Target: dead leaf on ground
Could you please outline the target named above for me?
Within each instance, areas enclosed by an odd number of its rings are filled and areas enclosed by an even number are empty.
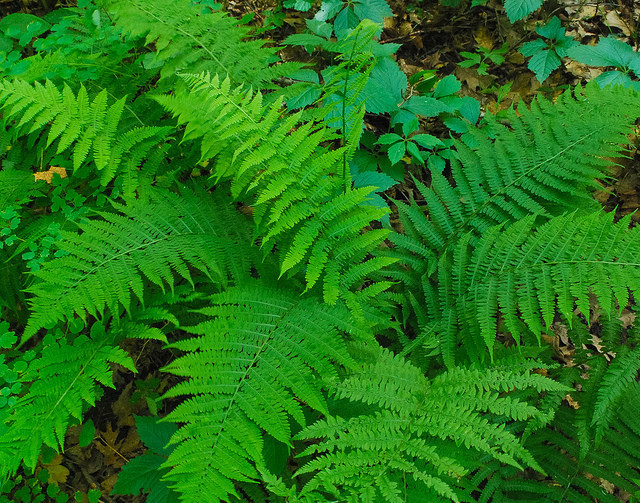
[[[63,456],[60,454],[56,454],[50,463],[41,465],[43,468],[48,470],[49,476],[48,483],[57,485],[61,483],[65,483],[70,473],[69,469],[62,465]]]
[[[51,166],[48,171],[34,173],[34,181],[45,180],[49,185],[52,181],[53,175],[56,174],[60,175],[61,178],[67,178],[67,172],[65,168],[55,166]]]

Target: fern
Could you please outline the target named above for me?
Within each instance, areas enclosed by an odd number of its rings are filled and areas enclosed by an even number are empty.
[[[116,175],[118,166],[125,158],[130,168],[137,169],[141,159],[147,155],[150,147],[159,143],[169,132],[169,128],[155,127],[140,128],[123,136],[118,127],[126,100],[122,98],[109,105],[106,90],[99,92],[91,102],[85,87],[81,86],[76,96],[66,84],[61,93],[49,80],[43,85],[37,82],[32,85],[20,80],[11,81],[3,80],[0,84],[0,107],[2,108],[4,121],[16,121],[17,125],[13,130],[14,141],[22,136],[28,136],[35,138],[42,134],[38,146],[44,150],[56,143],[56,155],[71,150],[74,170],[78,170],[85,162],[90,153],[97,170],[101,171],[102,183],[106,185]],[[44,139],[44,132],[47,128],[49,132]]]
[[[567,388],[541,376],[529,373],[525,367],[521,371],[454,368],[429,382],[418,369],[385,350],[370,352],[368,363],[334,387],[337,397],[374,405],[373,414],[329,418],[317,422],[303,430],[297,437],[305,440],[320,439],[305,450],[300,456],[315,456],[296,474],[314,473],[313,477],[304,487],[300,494],[320,489],[348,501],[375,500],[406,501],[406,480],[412,479],[416,494],[428,495],[429,500],[470,501],[458,487],[457,479],[469,472],[470,451],[485,453],[499,461],[519,468],[521,463],[539,469],[538,464],[519,443],[516,437],[505,427],[504,420],[526,420],[537,415],[536,408],[512,398],[498,396],[497,391],[534,387],[540,390],[561,391]],[[491,419],[491,414],[502,417],[500,423]]]
[[[80,422],[87,407],[93,406],[102,393],[100,385],[112,387],[112,372],[108,363],[118,364],[134,372],[133,363],[123,350],[113,345],[113,334],[106,332],[103,324],[93,323],[90,336],[78,335],[73,342],[51,335],[43,341],[44,347],[39,358],[32,361],[21,377],[21,382],[30,384],[27,393],[20,397],[10,409],[0,417],[0,474],[14,474],[22,462],[31,469],[35,468],[42,444],[48,445],[57,451],[63,447],[66,430],[71,421]]]
[[[573,417],[576,413],[567,407],[561,407],[550,427],[537,431],[526,445],[548,474],[553,474],[553,480],[547,485],[551,490],[548,500],[587,503],[595,500],[614,503],[618,500],[603,489],[599,484],[599,478],[629,492],[637,491],[637,485],[634,481],[639,476],[636,467],[640,465],[638,454],[640,446],[640,438],[637,426],[637,408],[635,416],[630,407],[623,407],[616,426],[608,431],[597,448],[590,449],[586,455],[582,455],[580,445],[572,430]],[[629,398],[629,405],[638,407],[637,385],[635,392]]]
[[[116,213],[99,212],[100,218],[79,224],[81,233],[61,231],[63,239],[58,245],[67,255],[48,262],[44,268],[33,273],[39,279],[29,290],[34,296],[31,301],[32,315],[22,337],[25,341],[43,327],[77,315],[85,321],[88,314],[99,317],[108,309],[117,314],[121,305],[128,311],[134,300],[144,303],[146,280],[163,289],[165,284],[175,285],[174,272],[187,281],[192,282],[191,266],[209,275],[223,286],[233,279],[248,277],[252,265],[259,258],[240,242],[247,242],[246,233],[243,241],[239,239],[243,232],[243,219],[224,203],[217,193],[213,196],[200,189],[184,189],[180,196],[163,191],[155,193],[152,200],[135,202],[127,206],[113,203]]]
[[[215,158],[214,176],[219,180],[230,179],[234,198],[250,195],[254,203],[254,214],[263,248],[277,241],[281,254],[281,275],[290,270],[294,271],[305,265],[306,290],[311,290],[322,277],[324,297],[327,302],[334,303],[344,290],[352,290],[361,285],[362,279],[369,271],[358,272],[355,268],[375,245],[384,239],[389,231],[379,230],[363,233],[363,227],[387,214],[387,210],[364,204],[375,187],[350,188],[346,191],[339,175],[348,147],[327,150],[320,145],[336,138],[335,133],[324,125],[311,122],[301,122],[301,113],[291,114],[283,120],[280,101],[268,107],[262,106],[262,95],[242,88],[231,90],[231,80],[203,74],[183,76],[191,90],[188,94],[158,97],[158,101],[177,118],[179,124],[187,124],[183,141],[201,138],[202,159]],[[391,258],[382,258],[368,264],[372,271],[396,261]]]
[[[322,383],[338,375],[336,365],[353,365],[341,333],[347,330],[358,335],[358,329],[344,308],[326,306],[313,298],[301,299],[281,287],[260,282],[246,282],[242,285],[211,297],[210,306],[197,311],[207,317],[206,321],[185,330],[196,336],[174,343],[172,347],[187,352],[164,369],[187,379],[171,389],[164,397],[187,396],[186,400],[167,416],[167,420],[184,424],[172,438],[171,443],[178,444],[165,465],[172,468],[168,476],[188,501],[226,501],[229,495],[236,495],[233,481],[246,482],[254,481],[259,477],[258,469],[264,467],[262,448],[265,433],[285,444],[291,443],[291,421],[303,426],[307,422],[300,402],[323,413],[328,413],[326,400],[322,391]]]
[[[389,236],[396,245],[398,257],[415,262],[411,257],[416,253],[430,260],[421,262],[416,273],[435,272],[433,259],[467,232],[472,232],[471,244],[475,243],[488,229],[498,224],[511,223],[533,213],[548,218],[579,207],[585,210],[597,208],[597,203],[589,197],[588,188],[599,187],[595,179],[607,176],[608,158],[621,155],[622,145],[629,143],[625,136],[640,113],[637,94],[621,87],[600,88],[592,83],[574,93],[564,92],[553,105],[540,96],[533,102],[530,109],[523,106],[509,113],[509,128],[488,115],[494,138],[489,137],[484,130],[470,130],[473,147],[458,141],[455,145],[461,162],[452,161],[452,175],[455,187],[441,174],[433,172],[429,189],[418,181],[417,186],[427,206],[428,217],[415,205],[398,204],[398,209],[406,237]],[[408,278],[412,285],[417,280]]]
[[[276,58],[274,48],[263,48],[264,42],[258,40],[248,41],[249,29],[238,25],[238,21],[221,11],[215,11],[188,1],[160,0],[151,4],[143,0],[103,0],[102,4],[111,15],[115,23],[129,39],[144,39],[145,45],[155,45],[155,53],[148,66],[161,66],[160,78],[170,81],[179,73],[188,70],[192,72],[206,72],[226,74],[236,83],[244,83],[262,88],[276,78],[293,71],[299,65],[291,63],[269,67]]]
[[[427,298],[430,313],[454,313],[450,319],[443,315],[437,331],[445,338],[458,330],[468,335],[464,342],[483,341],[492,353],[498,326],[498,312],[502,317],[505,326],[519,344],[523,323],[538,338],[543,328],[549,328],[557,310],[571,321],[575,303],[586,316],[589,312],[589,294],[596,295],[605,314],[611,315],[615,299],[618,306],[625,306],[629,300],[629,291],[637,292],[640,287],[637,228],[629,231],[629,217],[613,225],[613,214],[594,213],[586,216],[571,215],[556,217],[534,230],[535,217],[526,217],[504,231],[500,225],[488,231],[474,246],[470,246],[471,234],[466,235],[451,252],[440,259],[438,283]],[[455,358],[455,344],[448,344],[444,359],[450,364]],[[470,356],[478,353],[473,345],[467,349]]]
[[[633,395],[634,387],[637,393],[637,375],[640,369],[640,347],[633,350],[618,354],[606,372],[600,384],[591,422],[591,426],[595,426],[595,433],[596,443],[602,439],[612,422],[616,405],[620,405],[623,399],[629,400]]]

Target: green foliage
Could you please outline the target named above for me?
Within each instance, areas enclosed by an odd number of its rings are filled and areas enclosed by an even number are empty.
[[[173,424],[161,423],[152,417],[136,416],[136,424],[138,435],[148,450],[145,454],[132,459],[122,468],[112,493],[118,495],[138,495],[141,491],[148,494],[146,501],[150,503],[175,503],[179,501],[177,493],[171,490],[163,478],[167,471],[162,466],[172,449],[167,446],[171,437],[176,432],[176,428]]]
[[[94,323],[89,336],[79,335],[72,341],[68,341],[61,335],[51,334],[44,339],[40,356],[30,362],[27,368],[20,372],[20,381],[29,390],[7,409],[2,411],[2,427],[0,431],[0,470],[6,474],[15,474],[22,461],[27,468],[34,469],[43,444],[58,450],[63,445],[66,429],[72,420],[80,421],[87,406],[93,406],[102,393],[98,384],[113,387],[110,363],[118,364],[133,371],[133,362],[123,350],[114,345],[113,334],[105,331],[104,324]]]
[[[479,47],[477,53],[465,52],[467,51],[460,52],[460,55],[465,59],[458,64],[461,67],[468,68],[478,65],[477,71],[479,75],[487,75],[489,66],[488,60],[498,66],[505,62],[504,54],[508,51],[508,46],[506,42],[499,48],[493,49]]]
[[[640,55],[629,45],[621,41],[614,38],[606,37],[608,38],[601,38],[596,46],[589,46],[581,45],[572,47],[568,52],[569,56],[582,63],[594,66],[614,67],[618,70],[607,71],[598,76],[595,80],[602,86],[613,84],[618,84],[638,90],[640,90],[640,82],[631,80],[631,74],[640,77]]]
[[[358,328],[345,308],[325,306],[315,298],[299,299],[282,289],[259,282],[246,281],[243,285],[212,296],[208,301],[209,306],[198,311],[207,318],[197,325],[185,329],[194,336],[174,343],[174,347],[187,353],[163,369],[186,379],[172,388],[164,397],[189,396],[166,419],[183,425],[171,439],[172,444],[178,443],[164,466],[173,467],[168,477],[189,502],[207,499],[225,500],[235,492],[232,481],[249,481],[258,477],[256,467],[263,467],[263,435],[268,435],[285,444],[291,443],[291,419],[301,426],[307,424],[301,404],[327,415],[328,408],[321,384],[337,376],[336,365],[353,365],[340,332],[351,331],[356,336]]]
[[[544,82],[551,73],[560,66],[562,58],[567,56],[570,49],[578,43],[570,37],[565,35],[565,30],[561,27],[560,20],[554,16],[546,25],[542,26],[536,27],[536,32],[547,41],[539,39],[524,44],[519,51],[526,57],[531,57],[528,66],[536,75],[539,82]]]
[[[195,73],[206,72],[227,75],[235,82],[261,87],[292,70],[296,65],[266,66],[275,59],[275,49],[263,48],[262,41],[242,41],[248,34],[248,28],[237,26],[237,21],[222,11],[216,11],[193,2],[177,2],[173,0],[160,0],[152,4],[143,0],[101,0],[101,4],[113,18],[115,23],[130,40],[144,39],[146,45],[154,44],[155,50],[144,56],[142,63],[147,68],[160,68],[160,79],[172,81],[177,74],[187,70]]]
[[[317,58],[318,68],[278,62],[277,49],[249,39],[250,29],[208,2],[184,0],[105,0],[55,12],[41,22],[32,16],[7,17],[1,23],[0,104],[0,479],[9,479],[1,491],[16,501],[43,501],[39,455],[63,450],[68,426],[83,423],[82,446],[95,435],[86,413],[113,384],[132,379],[134,360],[127,338],[162,341],[166,390],[158,397],[157,377],[137,383],[134,401],[147,404],[152,416],[136,418],[138,432],[148,451],[122,468],[114,494],[147,495],[147,501],[241,502],[608,501],[596,477],[632,493],[637,490],[640,445],[637,329],[616,321],[640,291],[639,230],[601,210],[589,192],[608,176],[612,158],[624,156],[640,107],[634,87],[588,85],[493,116],[471,97],[461,97],[457,78],[424,72],[407,79],[391,57],[399,46],[375,41],[391,8],[383,0],[323,0],[304,32],[288,38],[286,44],[303,46]],[[546,61],[536,72],[543,77],[571,45],[555,18],[537,32],[549,41],[523,46],[525,53]],[[576,55],[632,72],[636,61],[617,42],[607,40]],[[558,365],[546,343],[561,328],[573,345],[573,365]],[[380,136],[363,131],[365,113],[388,113],[389,128]],[[542,2],[504,2],[510,19],[525,17]],[[383,193],[397,182],[411,194],[407,202],[393,201]],[[450,131],[449,137],[437,137],[425,119],[439,119]],[[406,154],[428,171],[405,172]],[[69,495],[50,484],[47,497],[61,501]],[[297,1],[287,6],[309,12],[313,4]],[[625,58],[612,63],[609,48]]]

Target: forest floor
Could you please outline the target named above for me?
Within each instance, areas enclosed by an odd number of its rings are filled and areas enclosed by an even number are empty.
[[[395,16],[386,19],[380,41],[402,44],[396,55],[400,66],[408,76],[423,70],[436,70],[439,77],[454,74],[462,83],[462,94],[474,97],[482,103],[484,110],[495,111],[521,101],[528,103],[539,93],[552,98],[567,88],[594,79],[601,71],[576,62],[563,63],[542,85],[528,68],[524,57],[518,50],[524,42],[536,39],[534,28],[555,16],[559,18],[568,35],[581,43],[594,45],[602,37],[613,34],[638,50],[640,45],[640,0],[589,1],[569,0],[546,0],[543,7],[524,20],[511,25],[500,1],[489,0],[482,6],[471,8],[463,0],[461,8],[442,7],[436,0],[389,0]],[[56,456],[46,466],[54,480],[86,493],[91,487],[101,489],[103,502],[144,502],[144,497],[108,496],[124,463],[145,450],[136,433],[134,415],[147,415],[149,401],[163,392],[166,378],[156,370],[169,362],[152,360],[163,352],[153,350],[154,341],[130,349],[130,354],[137,354],[141,380],[116,383],[118,392],[108,391],[92,413],[96,426],[95,439],[88,448],[79,446],[80,427],[70,428],[64,456]],[[229,0],[226,7],[233,16],[247,19],[262,32],[259,36],[270,44],[278,44],[291,34],[300,33],[305,27],[305,18],[312,15],[280,8],[276,0]],[[616,210],[619,216],[635,212],[640,208],[640,152],[630,151],[628,158],[619,159],[613,173],[614,181],[605,184],[595,195],[607,210]],[[54,7],[52,0],[0,0],[0,16],[15,12],[28,12],[39,16]],[[505,47],[504,62],[498,65],[489,60],[485,71],[460,66],[462,52],[491,51]],[[375,115],[367,125],[374,130],[385,127]],[[555,342],[561,355],[564,342],[560,332]],[[294,49],[284,49],[283,59],[300,55],[286,52]],[[395,189],[409,194],[413,187],[407,186]],[[633,216],[636,222],[640,220],[640,211]],[[503,99],[499,101],[498,94],[502,88]]]

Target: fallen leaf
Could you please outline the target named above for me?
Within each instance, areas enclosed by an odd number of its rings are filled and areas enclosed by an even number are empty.
[[[478,29],[474,34],[474,38],[477,42],[478,46],[490,51],[494,46],[494,39],[489,31],[486,26],[482,25]]]
[[[612,27],[618,28],[627,36],[631,36],[631,32],[630,28],[627,23],[620,19],[619,14],[614,10],[610,10],[606,15],[606,20],[608,24]]]
[[[112,490],[116,483],[118,478],[118,473],[116,473],[103,480],[100,484],[101,488],[107,493],[105,494],[111,494]]]
[[[43,468],[47,469],[49,474],[49,478],[48,483],[57,485],[61,483],[65,483],[70,472],[66,467],[62,465],[63,456],[60,453],[54,456],[51,462],[47,464],[42,464]]]
[[[564,398],[568,403],[570,407],[571,407],[574,409],[579,409],[580,407],[579,403],[569,394],[567,394]]]
[[[34,173],[34,177],[35,181],[41,180],[45,180],[49,185],[52,181],[53,175],[56,174],[60,175],[61,178],[66,178],[67,174],[66,169],[62,167],[51,166],[48,171]]]

